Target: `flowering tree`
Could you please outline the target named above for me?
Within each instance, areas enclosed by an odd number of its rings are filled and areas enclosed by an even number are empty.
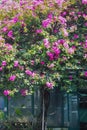
[[[35,0],[31,1],[27,0],[23,0],[17,1],[18,0],[10,1],[12,0],[5,1],[7,0],[2,0],[0,7],[0,45],[0,87],[3,91],[3,94],[8,97],[15,94],[16,92],[20,92],[23,97],[34,91],[37,86],[41,90],[43,109],[44,107],[43,114],[47,110],[45,104],[44,98],[45,100],[45,94],[49,94],[48,90],[51,90],[61,82],[61,79],[65,79],[67,72],[64,70],[77,69],[85,69],[86,64],[87,60],[87,37],[86,32],[87,22],[87,14],[85,13],[87,10],[86,5],[87,7],[87,0],[76,0],[78,1],[72,0],[47,0],[49,1],[43,0]],[[71,91],[70,84],[73,78],[77,78],[75,76],[69,75],[68,79],[64,80],[65,86],[64,84],[63,89]],[[80,75],[81,76],[87,77],[87,71],[83,71]],[[42,123],[42,130],[44,130],[44,123]],[[35,129],[39,130],[39,127]],[[44,121],[44,116],[42,116]]]

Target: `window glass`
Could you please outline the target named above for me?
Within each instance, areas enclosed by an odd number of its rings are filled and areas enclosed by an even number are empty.
[[[69,94],[69,116],[70,124],[69,124],[71,128],[77,128],[78,126],[78,106],[77,95],[73,94]]]
[[[14,119],[12,120],[17,121],[18,119],[22,121],[24,120],[27,121],[31,121],[32,119],[32,109],[31,100],[31,96],[25,96],[27,97],[19,96],[18,97],[16,96],[12,98],[11,98],[8,103],[8,111],[10,119]]]
[[[51,91],[50,100],[50,104],[48,114],[48,126],[50,126],[57,127],[62,125],[62,115],[63,117],[62,113],[63,115],[62,111],[63,107],[62,108],[63,103],[62,105],[63,101],[62,94],[60,94],[55,91],[53,91],[52,93]]]
[[[4,108],[4,99],[1,95],[0,97],[0,110],[3,110]]]
[[[64,126],[69,126],[69,111],[68,113],[69,109],[68,106],[69,108],[68,101],[68,94],[64,94],[63,100],[64,100],[63,104],[64,102]]]

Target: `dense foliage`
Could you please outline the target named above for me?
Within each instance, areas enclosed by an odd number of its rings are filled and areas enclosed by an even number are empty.
[[[19,91],[23,96],[33,92],[36,87],[43,87],[46,89],[52,89],[56,86],[60,87],[61,79],[63,83],[62,88],[68,91],[74,90],[70,87],[71,85],[76,87],[74,89],[77,89],[76,85],[73,80],[77,81],[79,77],[87,78],[87,71],[81,71],[78,77],[74,74],[70,73],[72,69],[77,70],[82,69],[82,70],[86,69],[87,59],[87,4],[87,0],[76,0],[78,1],[72,0],[35,0],[31,1],[27,0],[19,0],[21,1],[13,0],[15,1],[7,0],[2,0],[0,7],[0,88],[5,92],[3,92],[5,96],[9,96],[14,95],[14,93]]]

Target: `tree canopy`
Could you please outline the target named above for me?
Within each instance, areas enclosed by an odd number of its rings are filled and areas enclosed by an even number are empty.
[[[31,1],[27,0],[19,0],[21,1],[15,0],[14,1],[8,0],[2,0],[0,7],[0,88],[2,89],[5,96],[10,96],[19,91],[23,96],[33,92],[35,88],[39,87],[43,87],[46,89],[50,90],[57,86],[59,86],[62,79],[64,83],[62,88],[65,90],[70,91],[74,88],[70,88],[71,83],[75,85],[71,80],[76,80],[81,77],[87,79],[87,73],[86,69],[87,61],[87,8],[87,0],[76,0],[78,1],[72,0],[35,0]],[[72,70],[80,70],[84,70],[80,72],[78,77],[74,74],[67,74]],[[75,86],[76,90],[79,86]]]

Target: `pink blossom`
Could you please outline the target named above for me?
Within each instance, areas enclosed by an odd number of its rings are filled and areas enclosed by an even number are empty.
[[[87,77],[87,71],[85,71],[84,74],[85,77]]]
[[[12,45],[11,45],[8,43],[6,43],[5,46],[8,50],[9,51],[13,49]]]
[[[83,12],[78,12],[78,16],[79,14],[81,17],[82,13]]]
[[[7,62],[6,61],[2,61],[2,66],[6,66],[7,64]]]
[[[4,70],[2,69],[4,68],[0,67],[0,71]]]
[[[51,61],[57,59],[60,53],[60,49],[54,46],[53,45],[52,50],[54,52],[49,52],[48,50],[47,55],[49,57],[49,61],[50,59]]]
[[[85,54],[84,56],[85,60],[87,58],[87,54]]]
[[[78,17],[76,16],[74,16],[74,20],[78,20]]]
[[[4,41],[4,39],[1,35],[0,38],[0,42]]]
[[[27,9],[29,9],[33,11],[35,10],[35,7],[33,5],[29,5],[28,7],[27,5]]]
[[[20,0],[20,6],[25,5],[23,4],[27,3],[22,0]]]
[[[13,36],[13,32],[14,31],[10,30],[7,35],[8,35],[8,37],[12,38]]]
[[[59,31],[56,29],[54,29],[53,32],[56,33]]]
[[[19,63],[18,61],[14,61],[14,67],[18,67]]]
[[[33,5],[36,6],[37,6],[43,3],[43,0],[33,0]]]
[[[56,2],[59,6],[60,7],[62,7],[62,5],[65,0],[55,0]]]
[[[45,28],[49,27],[49,26],[51,22],[51,21],[48,17],[47,19],[42,21],[42,26]]]
[[[67,50],[69,47],[68,43],[65,42],[63,45]]]
[[[23,71],[24,70],[24,66],[22,66],[18,65],[19,69]]]
[[[74,34],[74,38],[76,39],[80,37],[76,34]]]
[[[50,89],[53,89],[53,83],[51,82],[46,82],[46,87]]]
[[[34,77],[35,77],[36,73],[34,72],[33,71],[31,76]]]
[[[26,70],[25,73],[30,76],[32,76],[32,71],[28,70]]]
[[[9,78],[10,81],[14,81],[16,78],[16,76],[15,75],[11,75]]]
[[[26,89],[21,89],[20,92],[22,96],[26,96],[28,92],[28,90]]]
[[[87,21],[84,25],[87,27]]]
[[[73,78],[71,74],[69,77],[69,80],[72,80]]]
[[[87,39],[85,42],[84,48],[86,49],[87,47]]]
[[[68,49],[68,53],[71,54],[73,54],[75,50],[72,46],[71,48]]]
[[[37,29],[36,32],[38,34],[42,33],[42,29]]]
[[[84,13],[83,16],[83,18],[87,19],[87,14]]]
[[[60,23],[65,25],[67,21],[66,20],[64,17],[60,16],[58,17],[60,18],[58,18],[60,22]]]
[[[49,56],[49,60],[52,60],[50,61],[54,60],[54,54],[51,52],[47,52],[47,56]]]
[[[65,61],[67,60],[67,57],[64,56],[62,57],[64,62]]]
[[[68,33],[66,29],[64,27],[63,29],[63,33],[66,38],[68,35]]]
[[[87,4],[87,0],[82,0],[82,4]]]
[[[46,66],[49,68],[53,68],[55,66],[52,62],[52,64]]]
[[[62,16],[66,16],[67,14],[67,12],[65,10],[62,14]]]
[[[54,53],[54,54],[59,55],[60,53],[60,49],[56,47],[52,47],[52,49]]]
[[[54,3],[53,2],[49,2],[49,7],[53,7],[54,5]]]
[[[44,45],[47,49],[50,48],[50,44],[47,38],[43,40],[44,44]]]
[[[58,47],[59,46],[59,42],[58,41],[54,41],[56,42],[53,42],[53,46]]]
[[[64,44],[65,42],[65,40],[63,39],[59,39],[58,42],[60,44]]]
[[[43,61],[41,61],[40,64],[44,65],[46,63]]]
[[[8,96],[10,94],[10,90],[4,90],[3,94],[6,96]]]
[[[47,17],[50,19],[54,18],[53,17],[52,13],[49,13]]]
[[[35,61],[33,60],[30,61],[31,65],[34,65]]]
[[[17,16],[13,18],[13,22],[15,23],[18,22],[18,17]]]
[[[3,30],[3,32],[7,32],[8,28],[6,27],[4,27]]]
[[[72,17],[73,16],[75,15],[75,12],[73,11],[69,13]]]
[[[21,21],[21,26],[24,27],[27,25],[23,22],[25,21]]]

